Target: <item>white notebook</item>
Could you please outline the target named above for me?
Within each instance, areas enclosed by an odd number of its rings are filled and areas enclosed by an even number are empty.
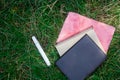
[[[55,46],[60,56],[61,56],[67,51],[77,42],[86,34],[93,40],[104,53],[106,53],[103,48],[103,47],[100,42],[93,28],[91,28],[93,27],[89,28],[86,30],[71,37],[63,41],[56,44]],[[86,48],[86,50],[87,50],[87,49]]]

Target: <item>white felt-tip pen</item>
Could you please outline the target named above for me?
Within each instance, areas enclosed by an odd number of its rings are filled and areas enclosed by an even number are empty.
[[[34,35],[33,37],[32,35],[32,39],[39,52],[47,65],[48,66],[50,66],[51,65],[49,60],[42,48],[40,44]]]

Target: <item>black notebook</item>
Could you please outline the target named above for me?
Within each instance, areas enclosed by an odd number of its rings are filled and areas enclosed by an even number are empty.
[[[104,52],[94,43],[90,37],[87,34],[82,38],[71,48],[56,62],[56,64],[63,73],[67,76],[69,80],[82,80],[86,78],[84,77],[86,77],[92,72],[105,60],[106,56]]]

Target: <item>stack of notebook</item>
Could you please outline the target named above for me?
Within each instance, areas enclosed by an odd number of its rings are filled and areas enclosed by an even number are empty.
[[[69,80],[82,80],[84,79],[91,73],[99,66],[100,66],[102,62],[106,59],[108,49],[114,33],[115,29],[115,28],[111,26],[94,20],[78,14],[77,13],[69,12],[69,13],[64,23],[60,33],[59,35],[55,46],[60,56],[60,60],[59,58],[56,62],[56,64],[60,70],[64,73]]]

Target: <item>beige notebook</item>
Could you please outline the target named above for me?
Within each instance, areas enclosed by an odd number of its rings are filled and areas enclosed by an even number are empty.
[[[68,50],[77,42],[86,34],[93,40],[104,53],[106,53],[103,48],[103,47],[100,42],[93,28],[91,28],[93,27],[89,28],[86,30],[71,37],[61,42],[60,42],[57,44],[55,46],[60,56],[61,56]],[[87,49],[86,48],[86,50],[87,50]]]

